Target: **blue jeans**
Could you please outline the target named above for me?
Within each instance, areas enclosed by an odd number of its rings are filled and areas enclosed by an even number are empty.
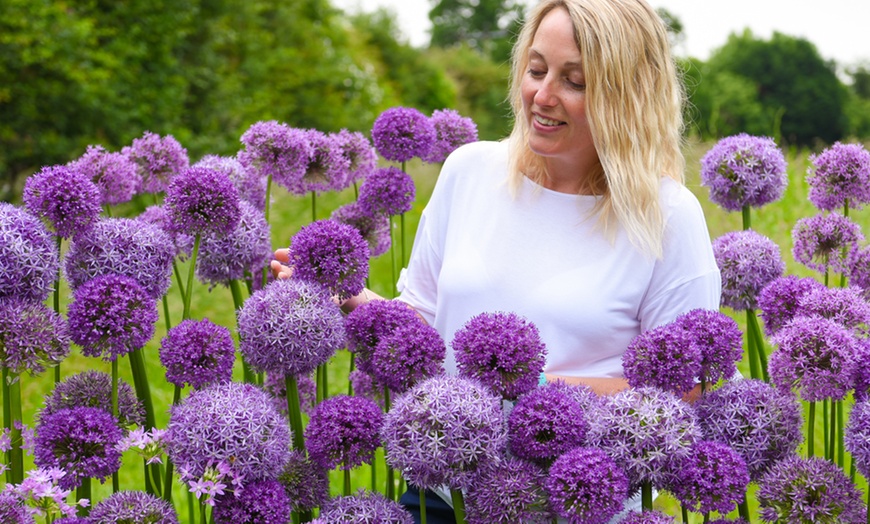
[[[427,524],[455,524],[455,516],[453,508],[446,503],[442,498],[435,493],[430,491],[424,491],[426,511]],[[400,498],[399,502],[412,514],[415,524],[421,524],[420,498],[418,489],[409,485],[407,490]]]

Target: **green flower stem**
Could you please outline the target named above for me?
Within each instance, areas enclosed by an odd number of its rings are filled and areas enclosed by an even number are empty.
[[[186,291],[183,279],[180,271],[178,267],[177,261],[174,257],[172,262],[173,268],[173,272],[176,282],[179,287],[179,291],[182,299],[182,303],[185,301]]]
[[[163,496],[164,500],[171,503],[172,495],[172,490],[173,472],[174,466],[171,458],[167,457],[164,481]],[[174,385],[173,406],[178,404],[181,398],[182,388],[177,385]]]
[[[233,299],[236,319],[237,319],[238,311],[244,306],[244,299],[242,293],[240,284],[238,279],[230,279],[229,285]],[[256,375],[250,368],[243,356],[242,355],[243,378],[245,383],[253,384],[257,383]]]
[[[349,360],[349,372],[348,376],[354,372],[355,368],[355,353],[351,352]],[[352,382],[348,379],[347,390],[347,395],[352,397],[353,393],[353,389]]]
[[[390,246],[391,268],[392,283],[391,288],[391,296],[395,298],[396,292],[397,270],[396,255],[395,242],[394,238],[393,225],[393,217],[389,217],[390,227]]]
[[[60,288],[62,265],[59,263],[53,294],[53,308],[56,313],[60,314]],[[61,371],[60,362],[58,362],[54,369],[54,377],[55,385],[61,382]],[[60,257],[62,247],[62,242],[63,240],[61,236],[57,236],[56,239],[57,247],[57,251]]]
[[[86,499],[92,502],[91,477],[84,477],[80,486],[76,487],[76,500]],[[78,506],[77,515],[81,517],[87,517],[89,513],[89,506]]]
[[[466,514],[463,494],[461,490],[457,489],[451,489],[451,495],[454,508],[454,512],[456,521],[456,524],[465,524],[466,522],[465,516]]]
[[[396,500],[395,485],[395,470],[387,463],[385,457],[386,479],[386,497],[390,500]],[[388,387],[384,386],[384,403],[386,412],[390,412],[391,402],[390,391]]]
[[[680,504],[682,521],[683,522],[687,523],[688,521],[688,511],[686,507],[682,504]]]
[[[112,408],[112,414],[116,421],[119,419],[118,398],[118,382],[119,378],[118,363],[117,357],[112,360],[111,404]],[[117,493],[120,489],[118,470],[112,473],[112,481],[113,493]]]
[[[649,511],[653,509],[652,485],[650,481],[645,481],[641,483],[642,506],[643,511]]]
[[[746,497],[744,497],[744,500],[738,504],[738,511],[740,518],[744,519],[747,523],[751,522],[750,518],[750,514]]]
[[[269,225],[270,211],[270,198],[272,182],[272,176],[270,173],[267,177],[264,210],[265,220],[268,226]],[[268,276],[269,268],[268,264],[262,268],[261,275],[261,280],[262,286],[260,287],[265,287],[268,281]]]
[[[830,418],[828,410],[829,400],[826,399],[822,401],[823,403],[823,412],[822,416],[823,424],[823,438],[824,448],[823,457],[830,460],[831,458],[831,445],[829,435],[830,428],[829,424]]]
[[[144,405],[145,413],[145,428],[150,429],[156,427],[155,415],[146,369],[143,351],[141,348],[128,353],[128,358],[130,363],[134,386],[137,396]],[[145,474],[145,481],[146,492],[153,494],[161,492],[159,483],[155,485],[151,485],[150,480],[151,476]],[[153,474],[158,480],[160,477],[160,464],[154,463],[150,467],[154,469]],[[143,458],[143,465],[145,461]]]
[[[747,230],[751,229],[751,207],[747,205],[742,207],[742,212],[743,230]]]
[[[426,516],[426,501],[425,490],[421,489],[418,490],[419,496],[419,503],[421,515],[421,524],[426,524],[427,521]]]
[[[809,411],[807,421],[807,457],[810,458],[814,456],[814,434],[815,414],[816,402],[809,402]]]
[[[293,434],[293,445],[295,450],[305,452],[303,428],[300,402],[296,375],[288,374],[285,379],[285,384],[288,407],[289,420]]]
[[[200,515],[200,519],[199,520],[200,524],[207,524],[206,509],[206,505],[202,499],[200,499],[199,502]]]
[[[7,454],[7,462],[8,468],[6,472],[7,485],[12,483],[19,484],[23,481],[24,468],[23,463],[22,438],[21,431],[15,425],[15,421],[22,421],[20,382],[19,378],[10,384],[9,370],[3,366],[2,371],[3,409],[4,426],[8,431],[11,442],[11,447]]]
[[[195,271],[196,261],[201,241],[201,233],[196,233],[188,272],[188,276],[186,289],[187,291],[184,295],[184,306],[182,320],[186,320],[190,318],[190,306],[193,282]]]
[[[405,267],[407,262],[406,251],[406,244],[405,240],[406,236],[405,231],[405,214],[403,213],[399,215],[400,223],[400,242],[401,252],[400,267]]]
[[[844,432],[844,407],[842,401],[836,401],[837,409],[837,430],[836,434],[837,448],[837,464],[841,469],[845,469],[845,455]]]
[[[750,328],[751,335],[755,340],[756,354],[758,358],[761,370],[761,377],[766,382],[770,381],[768,370],[765,343],[763,337],[762,331],[758,323],[757,315],[754,309],[747,310],[747,323]]]
[[[344,496],[351,496],[351,486],[350,469],[343,469],[343,483],[344,481],[343,492]]]
[[[750,369],[750,377],[753,379],[760,379],[762,375],[759,369],[757,353],[756,340],[752,335],[752,331],[750,317],[755,313],[750,309],[746,309],[747,323],[746,343],[747,347],[747,357]]]
[[[169,306],[168,301],[168,297],[164,294],[162,297],[162,301],[164,316],[165,323],[167,333],[172,327],[170,317]]]

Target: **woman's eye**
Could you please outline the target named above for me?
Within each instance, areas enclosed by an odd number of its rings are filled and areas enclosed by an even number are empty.
[[[575,82],[567,78],[567,82],[571,88],[578,90],[582,90],[581,91],[586,89],[586,87],[585,83],[581,83]]]
[[[528,73],[532,78],[539,78],[543,77],[546,73],[543,71],[529,68]]]

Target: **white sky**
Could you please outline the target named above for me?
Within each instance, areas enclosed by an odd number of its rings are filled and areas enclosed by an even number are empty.
[[[684,42],[677,50],[678,54],[693,56],[706,61],[712,50],[723,45],[731,32],[740,32],[748,26],[757,37],[768,39],[774,30],[791,36],[804,38],[813,43],[823,58],[836,60],[840,65],[852,65],[862,61],[870,62],[870,0],[825,0],[821,2],[805,0],[649,0],[654,8],[664,7],[680,19],[684,27]],[[337,7],[350,11],[356,10],[371,11],[381,5],[393,10],[410,43],[416,47],[428,44],[430,24],[427,15],[435,0],[332,0]]]

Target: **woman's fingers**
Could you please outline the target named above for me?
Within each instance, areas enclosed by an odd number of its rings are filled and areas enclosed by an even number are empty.
[[[289,262],[289,249],[285,248],[275,250],[274,255],[275,260],[270,261],[270,268],[274,277],[277,279],[286,279],[291,277],[293,272],[292,268],[287,265]]]

